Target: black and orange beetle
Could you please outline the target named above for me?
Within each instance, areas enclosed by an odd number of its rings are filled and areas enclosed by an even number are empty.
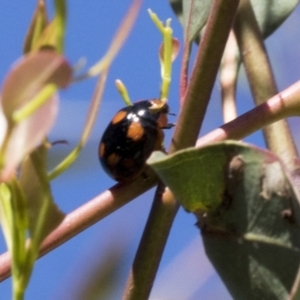
[[[118,111],[109,124],[104,133],[100,142],[98,151],[101,164],[108,175],[117,181],[122,182],[130,181],[137,176],[142,173],[145,166],[145,162],[153,151],[161,149],[164,136],[162,129],[170,128],[174,125],[168,123],[167,115],[169,111],[169,106],[156,98],[151,100],[145,100],[137,102],[130,106],[127,106]]]

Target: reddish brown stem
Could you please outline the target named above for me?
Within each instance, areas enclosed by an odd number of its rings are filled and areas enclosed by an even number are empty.
[[[279,120],[293,116],[300,116],[300,80],[280,93],[274,96],[267,101],[251,110],[241,116],[230,122],[225,124],[202,137],[196,142],[196,147],[204,146],[210,143],[221,141],[227,139],[239,140],[262,128]]]
[[[183,49],[183,56],[181,64],[180,79],[180,106],[182,106],[184,101],[185,96],[188,83],[188,77],[189,61],[191,44],[186,42],[185,43]]]
[[[239,0],[233,0],[229,1],[214,1],[210,17],[209,17],[205,33],[200,43],[198,53],[196,57],[195,63],[183,105],[175,131],[171,147],[171,152],[188,147],[193,146],[197,138],[205,116],[210,97],[222,56],[231,27],[238,6]]]

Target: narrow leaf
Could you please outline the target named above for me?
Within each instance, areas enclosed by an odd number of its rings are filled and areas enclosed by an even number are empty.
[[[45,1],[43,0],[38,0],[36,8],[30,25],[24,42],[23,51],[25,53],[27,53],[31,51],[39,38],[42,34],[43,31],[46,27],[48,23],[48,19],[47,14]]]
[[[66,5],[65,0],[56,0],[55,3],[55,15],[53,19],[47,23],[47,25],[44,29],[40,34],[38,38],[34,44],[32,50],[51,49],[59,53],[63,53],[64,43],[65,30],[66,16]]]

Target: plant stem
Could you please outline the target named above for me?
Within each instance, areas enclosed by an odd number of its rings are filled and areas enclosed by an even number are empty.
[[[163,252],[172,224],[178,209],[178,205],[169,189],[165,190],[165,186],[161,182],[156,191],[155,197],[148,221],[144,230],[143,236],[140,242],[132,268],[129,275],[123,299],[148,299]]]
[[[180,80],[180,107],[182,106],[184,101],[188,83],[188,74],[191,49],[191,45],[189,42],[185,42],[183,48],[183,55],[181,63]]]
[[[224,1],[215,0],[213,5],[210,17],[209,17],[206,31],[200,44],[196,61],[183,105],[175,131],[172,145],[169,152],[174,152],[180,149],[194,145],[203,121],[223,52],[239,2],[238,0]],[[125,300],[131,300],[148,299],[150,294],[153,283],[163,252],[172,224],[178,210],[179,206],[170,191],[167,188],[161,197],[161,191],[165,187],[159,186],[157,190],[151,211],[127,283],[123,298]]]
[[[231,27],[239,1],[237,0],[229,1],[215,1],[212,8],[212,12],[207,24],[205,33],[199,45],[199,49],[185,98],[183,107],[178,120],[171,146],[171,152],[173,152],[188,147],[193,146],[198,136],[201,125],[204,119],[212,90],[225,46]]]
[[[278,93],[274,77],[260,30],[256,21],[254,13],[249,0],[241,0],[235,23],[235,31],[240,50],[252,93],[257,106],[265,101]],[[295,164],[295,159],[298,155],[296,148],[294,143],[286,120],[282,120],[263,129],[264,135],[268,148],[282,158],[289,170],[294,171],[296,167]]]
[[[15,284],[13,284],[13,300],[23,300],[24,298],[24,290],[23,288],[19,286],[18,282]]]
[[[195,147],[202,147],[210,143],[222,141],[228,139],[239,140],[281,119],[293,116],[300,116],[300,80],[283,91],[271,98],[267,101],[235,119],[212,131],[198,139]]]
[[[11,200],[12,205],[11,205],[13,217],[12,224],[12,230],[11,234],[13,239],[12,244],[11,256],[13,257],[12,262],[13,299],[18,300],[23,299],[26,286],[24,283],[24,273],[26,253],[25,247],[26,237],[26,233],[28,221],[26,213],[26,203],[17,181],[13,180],[10,186],[12,196],[10,200]]]

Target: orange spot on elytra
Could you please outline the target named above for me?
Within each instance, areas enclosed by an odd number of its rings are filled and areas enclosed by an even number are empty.
[[[116,155],[118,154],[113,153],[109,155],[107,159],[107,161],[108,165],[112,165],[112,166],[116,165],[119,161],[120,160],[120,156]]]
[[[103,157],[104,156],[105,148],[105,144],[103,143],[101,143],[99,147],[99,153],[100,157]]]
[[[127,159],[123,159],[122,164],[125,168],[129,169],[133,167],[135,164],[135,163],[134,159],[130,158],[125,158]]]
[[[119,111],[113,118],[111,122],[112,124],[116,124],[121,121],[127,116],[127,112],[125,111]]]
[[[132,122],[128,128],[127,132],[127,136],[135,141],[136,141],[140,140],[144,134],[144,128],[142,126],[140,122]]]

